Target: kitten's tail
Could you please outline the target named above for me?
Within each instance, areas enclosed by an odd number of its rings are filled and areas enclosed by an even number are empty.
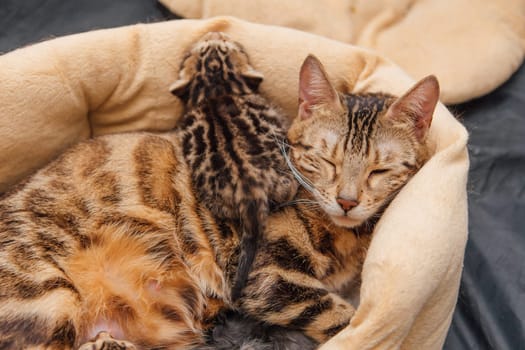
[[[237,269],[234,279],[232,289],[232,301],[236,301],[240,296],[245,286],[254,260],[258,245],[258,241],[263,234],[265,222],[269,212],[268,199],[253,199],[243,202],[240,207],[241,229],[242,234],[240,242],[240,250]]]

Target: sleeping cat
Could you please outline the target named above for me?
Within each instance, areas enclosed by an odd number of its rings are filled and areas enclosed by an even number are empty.
[[[400,98],[373,94],[343,95],[336,92],[318,60],[309,55],[300,70],[300,109],[289,130],[289,165],[302,184],[294,203],[269,215],[247,284],[237,302],[232,303],[231,292],[241,238],[237,223],[215,217],[192,186],[192,173],[186,162],[181,142],[176,131],[159,134],[138,133],[104,136],[77,145],[4,195],[0,202],[0,349],[189,349],[205,342],[205,333],[224,309],[237,309],[262,322],[302,332],[318,342],[323,342],[346,326],[355,309],[338,294],[357,280],[370,240],[374,221],[393,197],[429,157],[426,136],[439,93],[436,78],[426,77]]]
[[[268,329],[267,324],[278,324],[294,331],[302,331],[317,342],[322,342],[346,326],[354,313],[354,307],[339,297],[348,291],[354,291],[359,284],[360,272],[375,224],[394,197],[430,156],[427,134],[439,95],[439,85],[434,75],[422,79],[400,98],[374,93],[345,95],[338,93],[330,83],[321,63],[313,56],[308,56],[301,67],[299,89],[299,111],[288,133],[290,152],[288,156],[290,166],[302,186],[294,205],[272,215],[256,258],[240,309],[249,317],[236,315],[230,319],[222,320],[209,336],[207,345],[198,349],[203,350],[249,349],[254,350],[281,349],[313,349],[314,345],[301,335],[279,328]],[[288,229],[280,227],[281,220],[288,222]]]
[[[182,63],[179,79],[171,87],[172,92],[186,103],[186,111],[180,122],[177,136],[182,142],[183,154],[191,169],[193,186],[198,201],[204,203],[216,218],[240,221],[242,231],[239,256],[231,294],[233,300],[238,299],[244,286],[255,255],[258,240],[262,234],[271,204],[275,206],[292,199],[297,189],[297,185],[282,155],[277,141],[285,138],[289,119],[256,92],[263,76],[252,68],[242,47],[224,33],[210,32],[203,36],[190,50]]]

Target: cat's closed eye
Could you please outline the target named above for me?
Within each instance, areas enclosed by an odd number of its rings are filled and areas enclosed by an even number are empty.
[[[392,169],[384,168],[381,168],[373,170],[369,173],[369,177],[385,174],[391,170]]]
[[[324,157],[319,158],[328,165],[332,167],[335,172],[336,169],[336,164],[331,160]]]
[[[319,171],[319,169],[311,163],[305,163],[301,165],[301,170],[308,173],[318,173]]]

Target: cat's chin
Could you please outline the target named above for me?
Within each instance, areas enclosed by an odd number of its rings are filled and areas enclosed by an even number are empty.
[[[347,228],[354,228],[359,226],[363,223],[362,222],[361,220],[356,220],[343,215],[339,216],[335,216],[331,215],[330,217],[334,223],[338,226],[344,227]]]

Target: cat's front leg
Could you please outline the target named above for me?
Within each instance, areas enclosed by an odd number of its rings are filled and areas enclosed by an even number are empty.
[[[322,343],[326,341],[348,325],[355,311],[354,307],[336,294],[328,292],[318,280],[309,276],[296,271],[286,271],[272,266],[268,266],[252,273],[248,285],[244,291],[244,296],[240,301],[242,309],[259,320],[301,331],[318,342]]]

